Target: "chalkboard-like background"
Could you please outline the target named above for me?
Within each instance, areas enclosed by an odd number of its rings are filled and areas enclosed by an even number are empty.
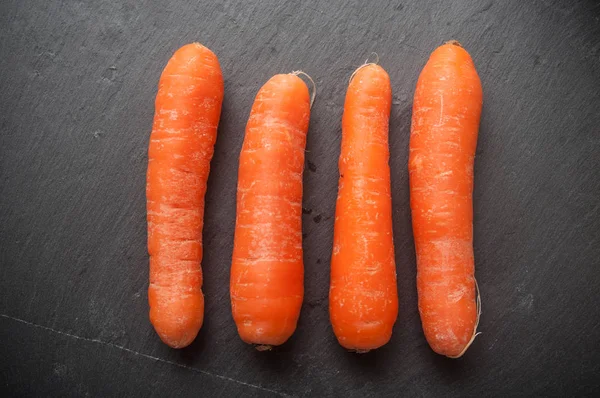
[[[0,7],[0,390],[16,395],[97,396],[278,396],[439,396],[589,394],[600,391],[600,308],[598,298],[600,279],[600,7],[596,1],[404,1],[400,2],[328,1],[303,2],[257,1],[8,1]],[[475,256],[483,303],[480,335],[462,360],[448,360],[431,352],[422,334],[416,303],[415,262],[409,206],[407,164],[412,98],[417,77],[433,48],[450,39],[459,40],[472,54],[484,87],[484,105],[475,167]],[[319,86],[308,137],[304,197],[305,301],[297,331],[289,342],[275,351],[259,353],[239,340],[230,313],[228,287],[234,223],[237,162],[249,110],[257,90],[271,75],[298,69],[309,72]],[[146,155],[158,78],[169,57],[181,44],[200,40],[219,55],[225,79],[225,99],[207,195],[204,261],[206,307],[205,324],[193,346],[177,352],[161,344],[148,321],[145,204]],[[328,319],[328,285],[343,100],[350,73],[375,51],[394,84],[390,135],[394,225],[400,310],[392,341],[380,350],[361,356],[345,352],[335,341]]]

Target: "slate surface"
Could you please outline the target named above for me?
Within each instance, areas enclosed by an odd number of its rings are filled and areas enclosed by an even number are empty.
[[[191,1],[9,1],[0,3],[0,389],[3,395],[118,396],[368,396],[591,395],[600,389],[600,307],[597,302],[600,279],[600,8],[595,1],[433,1],[367,2]],[[434,47],[449,39],[458,39],[471,52],[482,80],[485,98],[475,170],[475,255],[483,303],[480,335],[462,360],[449,360],[432,353],[422,335],[416,302],[415,259],[410,225],[407,162],[412,96],[418,74]],[[305,302],[296,334],[287,344],[275,351],[259,353],[240,342],[229,312],[228,281],[233,236],[237,163],[247,117],[256,91],[271,75],[303,68],[319,85],[308,137],[304,206],[312,212],[304,216]],[[193,346],[177,352],[161,344],[148,322],[145,199],[146,154],[158,77],[168,58],[179,46],[199,40],[219,55],[225,78],[225,100],[207,196],[204,261],[206,306],[205,325]],[[342,107],[349,74],[374,50],[390,75],[394,93],[390,132],[395,238],[401,307],[392,342],[376,352],[360,356],[346,352],[337,345],[328,321],[327,298]]]

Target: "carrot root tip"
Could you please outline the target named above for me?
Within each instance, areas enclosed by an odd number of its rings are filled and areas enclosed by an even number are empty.
[[[273,346],[271,345],[261,344],[259,345],[255,345],[255,349],[258,351],[262,352],[263,351],[269,351],[273,349]]]
[[[455,359],[462,357],[467,350],[474,341],[477,336],[481,334],[481,332],[475,332],[472,337],[465,347],[464,348],[459,354],[455,356],[447,355],[448,358]]]
[[[313,88],[312,91],[310,103],[310,108],[312,108],[312,106],[316,97],[316,85],[314,81],[311,77],[311,76],[301,70],[296,70],[298,71],[293,71],[291,74],[295,76],[299,76],[302,75],[306,77],[311,83]]]
[[[446,42],[443,44],[447,44],[454,45],[460,47],[462,47],[462,45],[456,40],[450,40]]]
[[[379,57],[377,53],[376,52],[372,52],[362,65],[357,68],[352,74],[349,79],[349,83],[350,83],[358,71],[367,66],[372,65],[378,65],[379,61]],[[375,55],[375,61],[373,62],[369,62],[369,57],[370,59],[371,55]]]
[[[477,295],[476,305],[477,307],[477,316],[472,337],[471,338],[464,348],[458,355],[454,356],[447,355],[448,358],[457,359],[464,355],[467,350],[474,341],[477,336],[481,334],[481,332],[477,332],[477,328],[480,320],[481,310],[481,299],[480,292],[477,281],[475,278],[475,283]]]

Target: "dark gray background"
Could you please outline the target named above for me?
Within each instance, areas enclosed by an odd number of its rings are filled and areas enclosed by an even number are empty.
[[[600,8],[595,1],[417,1],[387,2],[171,1],[10,1],[0,3],[0,390],[16,395],[98,395],[267,396],[271,395],[408,396],[536,394],[543,395],[591,394],[600,390],[600,309],[599,302],[600,258]],[[462,359],[452,361],[432,353],[423,336],[416,304],[415,265],[409,206],[407,164],[412,98],[417,77],[434,47],[450,39],[458,39],[472,55],[484,86],[484,104],[475,169],[475,247],[477,276],[483,300],[482,333]],[[294,338],[277,350],[260,353],[240,341],[231,317],[228,289],[235,211],[237,163],[250,106],[259,87],[274,74],[300,69],[310,73],[319,87],[308,136],[304,202],[305,302]],[[200,40],[219,56],[225,80],[225,99],[206,200],[204,291],[206,299],[205,325],[193,346],[177,352],[160,343],[148,320],[145,203],[146,153],[159,74],[173,52],[183,44]],[[382,349],[362,356],[345,352],[335,341],[328,319],[328,281],[343,103],[349,75],[375,50],[394,84],[390,135],[396,257],[401,306],[392,341]]]

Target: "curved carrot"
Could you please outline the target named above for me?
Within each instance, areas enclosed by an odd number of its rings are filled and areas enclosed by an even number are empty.
[[[261,345],[259,349],[282,344],[293,334],[298,320],[303,298],[303,272],[302,231],[301,225],[304,155],[310,112],[310,104],[308,88],[296,74],[281,74],[273,77],[259,90],[251,111],[240,157],[237,196],[237,213],[230,283],[230,291],[233,316],[241,339],[248,343]]]
[[[169,61],[161,76],[155,104],[155,115],[148,153],[147,193],[148,247],[150,258],[150,282],[148,293],[150,308],[150,320],[162,340],[173,348],[185,347],[193,341],[202,325],[203,320],[204,300],[201,289],[202,281],[201,261],[203,252],[202,237],[205,192],[220,114],[224,90],[222,75],[217,57],[207,48],[197,43],[193,43],[180,48]]]
[[[473,187],[473,167],[482,103],[482,90],[480,81],[470,55],[455,41],[442,45],[433,52],[418,80],[414,101],[410,142],[409,174],[411,207],[417,260],[417,284],[421,319],[426,338],[434,352],[451,357],[459,357],[465,352],[475,337],[479,316],[479,304],[474,276],[472,191]]]
[[[391,104],[391,89],[389,77],[383,68],[374,64],[367,64],[356,71],[349,85],[345,101],[342,125],[342,143],[339,164],[340,173],[334,232],[334,245],[331,263],[330,316],[334,332],[340,344],[347,349],[363,352],[380,347],[389,341],[398,312],[398,302],[392,224],[388,135],[388,129]]]

